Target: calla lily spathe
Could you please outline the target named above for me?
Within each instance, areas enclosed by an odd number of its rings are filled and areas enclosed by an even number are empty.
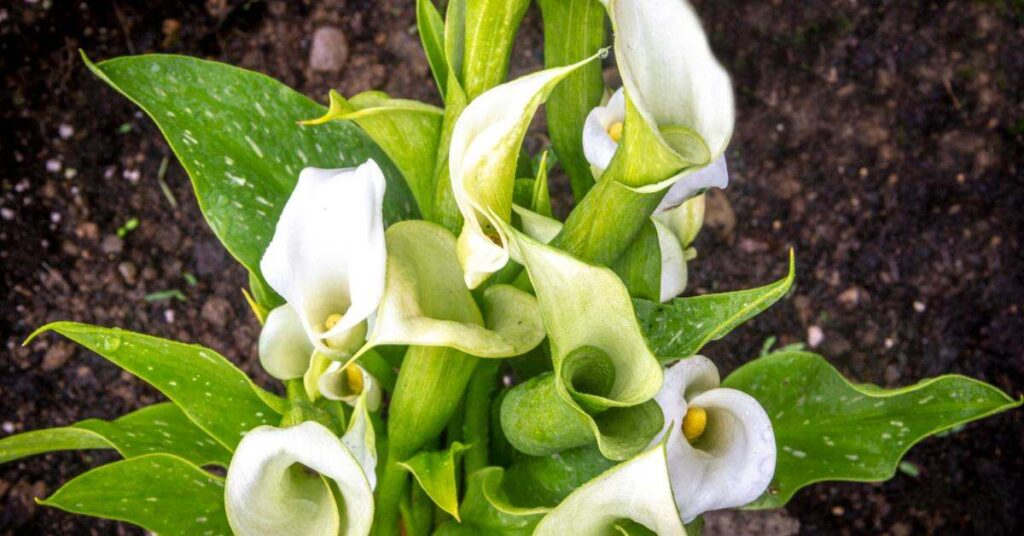
[[[359,536],[369,534],[373,518],[376,457],[372,428],[363,404],[359,404],[346,434],[340,439],[323,425],[310,421],[289,428],[257,427],[243,437],[232,458],[227,474],[225,488],[225,507],[230,526],[237,536],[275,536],[281,534],[335,535],[340,534]],[[329,485],[327,479],[333,480],[336,489]]]
[[[350,355],[361,346],[365,338],[367,318],[376,310],[384,289],[386,257],[382,211],[385,181],[382,171],[372,159],[356,168],[330,169],[306,168],[301,172],[296,186],[282,212],[273,237],[261,261],[261,269],[269,285],[284,298],[300,321],[312,346],[325,355],[340,359]],[[280,349],[281,345],[269,340],[261,349]],[[274,357],[260,355],[263,361],[275,361]],[[281,367],[290,372],[298,366]],[[280,330],[281,337],[291,331]]]
[[[674,153],[685,166],[681,174],[645,187],[644,191],[659,191],[720,157],[724,152],[732,135],[735,117],[731,82],[727,73],[713,56],[700,22],[691,5],[685,0],[602,0],[610,17],[615,35],[615,49],[618,67],[625,87],[628,105],[647,126],[650,133],[662,148]],[[626,136],[631,128],[626,124]]]
[[[588,115],[585,121],[582,140],[585,157],[591,165],[595,175],[599,177],[610,164],[619,146],[622,125],[626,117],[626,107],[624,91],[621,87],[612,96],[606,105],[595,107]],[[708,165],[694,172],[688,171],[671,178],[672,185],[655,211],[656,214],[666,212],[680,205],[702,190],[713,187],[724,189],[728,185],[729,177],[724,154],[719,156]]]
[[[771,422],[764,410],[754,398],[738,390],[719,387],[720,380],[717,368],[708,358],[699,355],[682,360],[666,370],[664,384],[655,399],[663,411],[665,426],[654,442],[666,441],[669,475],[680,514],[687,523],[705,511],[742,506],[758,498],[767,488],[774,474],[776,458],[776,444]]]
[[[576,64],[543,70],[495,87],[474,99],[458,118],[452,134],[449,155],[449,166],[453,195],[465,221],[458,239],[458,257],[463,268],[466,285],[472,290],[509,261],[508,239],[501,223],[511,220],[512,192],[518,155],[527,128],[538,107],[546,100],[557,83],[581,66],[596,59],[596,55]]]

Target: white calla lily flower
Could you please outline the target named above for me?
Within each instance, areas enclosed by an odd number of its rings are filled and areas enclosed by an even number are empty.
[[[376,310],[384,289],[386,258],[382,209],[385,181],[382,171],[372,159],[357,168],[331,169],[305,168],[279,219],[275,233],[261,261],[261,269],[269,285],[287,301],[300,319],[310,341],[320,353],[337,358],[347,357],[360,347],[365,339],[367,318]]]
[[[619,146],[626,114],[624,88],[620,88],[612,96],[606,105],[595,107],[588,115],[585,121],[582,140],[585,157],[591,165],[595,176],[600,176],[609,165]],[[675,176],[669,180],[672,184],[654,214],[667,212],[680,205],[702,190],[714,187],[723,189],[728,186],[729,178],[726,160],[724,154],[719,156],[708,165],[694,172],[688,171]]]
[[[705,511],[742,506],[755,500],[766,490],[774,474],[776,458],[775,438],[769,417],[754,398],[738,390],[719,387],[720,380],[717,368],[708,358],[699,355],[682,360],[666,370],[664,384],[655,399],[663,411],[665,427],[652,443],[660,442],[667,434],[668,471],[680,514],[687,523]]]
[[[282,534],[334,535],[343,534],[359,536],[369,534],[373,517],[373,468],[365,469],[361,461],[367,458],[363,449],[355,452],[323,425],[309,421],[289,428],[257,427],[246,434],[238,445],[228,469],[225,487],[225,507],[229,523],[234,533],[240,536],[274,536]],[[338,498],[326,479],[331,479],[337,487]],[[355,443],[362,442],[355,438],[349,438]]]

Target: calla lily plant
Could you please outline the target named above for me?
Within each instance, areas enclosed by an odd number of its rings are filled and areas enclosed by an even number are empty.
[[[156,121],[193,181],[200,206],[217,237],[251,274],[245,298],[261,328],[255,356],[231,356],[246,363],[258,357],[259,384],[214,350],[120,330],[67,322],[42,327],[79,343],[158,389],[168,400],[110,421],[97,419],[0,438],[0,463],[53,450],[114,449],[123,459],[93,468],[39,502],[45,506],[133,523],[155,533],[320,536],[698,534],[705,513],[720,509],[780,507],[805,485],[824,480],[872,481],[889,478],[911,445],[930,435],[1022,404],[993,386],[953,374],[894,390],[848,382],[820,356],[792,347],[768,351],[723,378],[704,347],[786,296],[796,276],[792,252],[787,276],[762,287],[716,294],[686,296],[708,189],[730,184],[725,157],[736,122],[730,77],[714,55],[694,9],[686,0],[541,0],[547,68],[509,80],[506,70],[527,0],[449,0],[443,15],[431,0],[416,0],[417,29],[438,90],[440,107],[371,91],[346,97],[331,91],[327,109],[265,76],[213,62],[174,56],[138,56],[86,64],[96,75],[140,105]],[[526,145],[540,107],[545,106],[554,145],[531,155]],[[623,87],[605,89],[599,72],[613,53]],[[568,173],[575,198],[551,197]]]

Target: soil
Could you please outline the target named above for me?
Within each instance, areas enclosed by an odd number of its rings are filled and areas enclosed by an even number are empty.
[[[705,351],[727,372],[755,355],[769,336],[784,344],[811,340],[846,376],[891,387],[943,373],[961,373],[985,380],[1018,397],[1024,388],[1024,180],[1021,155],[1024,148],[1024,5],[1018,0],[912,2],[839,0],[696,2],[717,54],[735,78],[738,127],[729,153],[732,185],[710,202],[709,225],[696,244],[700,257],[691,267],[691,294],[751,287],[781,276],[790,246],[798,253],[798,285],[791,297]],[[66,319],[116,326],[213,347],[265,383],[254,356],[258,328],[239,291],[247,279],[203,223],[186,176],[151,121],[86,71],[77,54],[80,47],[96,59],[143,52],[173,52],[212,58],[268,73],[318,99],[333,87],[347,95],[370,88],[437,103],[436,92],[418,43],[411,0],[145,2],[23,0],[0,5],[0,116],[0,264],[2,271],[0,418],[4,435],[96,417],[111,418],[160,399],[157,393],[91,353],[48,335],[21,347],[26,335],[50,320]],[[804,490],[780,513],[749,530],[809,533],[957,533],[1020,534],[1024,529],[1024,412],[1015,410],[944,437],[926,440],[906,456],[914,468],[883,484],[823,483]],[[95,452],[50,454],[0,466],[0,534],[140,534],[140,530],[120,523],[73,516],[33,504],[74,475],[113,457]],[[312,33],[325,25],[340,29],[349,45],[343,71],[325,74],[309,68]],[[530,8],[512,61],[516,75],[538,67],[542,59],[538,12]],[[736,528],[740,516],[715,523]]]

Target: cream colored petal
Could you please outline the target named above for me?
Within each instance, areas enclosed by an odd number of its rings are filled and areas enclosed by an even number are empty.
[[[354,406],[354,411],[345,434],[341,438],[342,442],[357,461],[362,469],[371,489],[375,489],[377,479],[376,472],[378,458],[377,454],[375,430],[369,415],[370,407],[368,390],[364,395],[358,398]]]
[[[291,305],[285,304],[270,311],[260,333],[258,351],[261,364],[268,374],[280,380],[287,380],[301,377],[307,370],[314,348],[307,335],[300,319]]]
[[[585,158],[596,169],[601,172],[608,167],[618,147],[618,143],[609,136],[608,129],[615,123],[622,123],[625,119],[625,105],[623,89],[619,88],[612,97],[607,105],[595,107],[588,115],[585,120],[582,141]]]
[[[658,220],[651,218],[657,234],[661,259],[660,286],[660,301],[664,303],[681,294],[685,290],[687,283],[687,267],[683,249],[675,234],[667,227]]]
[[[727,188],[729,181],[729,174],[724,154],[707,166],[689,175],[681,175],[673,178],[672,185],[654,212],[657,214],[666,212],[681,205],[702,190],[710,188]]]
[[[238,445],[228,469],[225,488],[225,507],[231,529],[239,536],[274,536],[285,534],[334,535],[339,533],[356,536],[369,535],[374,511],[372,489],[360,465],[343,442],[321,424],[306,422],[290,428],[258,427],[248,432]],[[334,480],[341,495],[336,498],[324,478]],[[338,503],[344,504],[344,514],[338,511]]]
[[[668,469],[664,444],[659,445],[615,467],[585,484],[571,494],[541,520],[534,532],[534,536],[603,536],[614,533],[614,526],[626,519],[639,523],[660,536],[685,536],[686,532],[676,508],[670,483],[668,479]]]

